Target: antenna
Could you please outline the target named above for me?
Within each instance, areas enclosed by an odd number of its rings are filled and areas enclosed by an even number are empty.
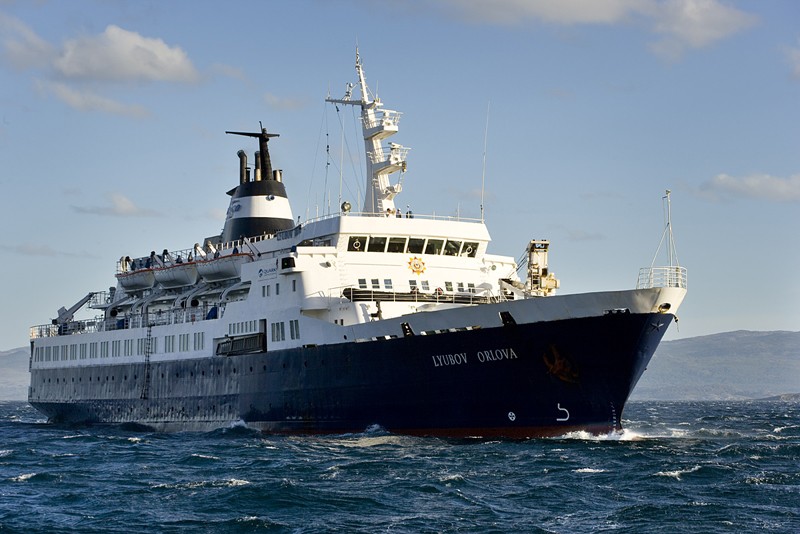
[[[657,250],[651,263],[651,267],[655,265],[657,257],[666,238],[667,241],[668,267],[680,266],[678,259],[671,224],[671,190],[665,190],[665,196],[661,198],[664,202],[665,218],[665,227]]]
[[[485,130],[484,139],[483,162],[482,175],[481,194],[480,203],[480,213],[481,223],[485,222],[484,219],[484,201],[485,185],[486,163],[486,159],[488,136],[489,119],[490,101],[487,101],[487,106]]]

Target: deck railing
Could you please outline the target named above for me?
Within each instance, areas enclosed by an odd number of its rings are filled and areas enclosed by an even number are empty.
[[[644,289],[660,287],[666,287],[687,288],[687,269],[680,266],[666,266],[664,267],[649,267],[640,269],[636,287],[638,289]]]

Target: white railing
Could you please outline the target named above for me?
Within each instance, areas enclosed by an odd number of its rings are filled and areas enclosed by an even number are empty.
[[[667,266],[665,267],[649,267],[640,269],[636,287],[638,289],[645,289],[659,287],[668,287],[687,288],[687,269],[679,266]]]
[[[134,313],[107,318],[100,316],[91,319],[74,321],[60,325],[47,324],[30,327],[30,338],[34,339],[97,332],[141,328],[145,327],[198,322],[223,317],[225,309],[224,305],[203,304],[203,306],[159,311],[149,311],[145,313]],[[217,306],[216,316],[209,317],[209,313],[214,306]]]

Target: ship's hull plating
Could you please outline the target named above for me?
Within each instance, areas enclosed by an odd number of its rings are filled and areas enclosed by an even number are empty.
[[[673,316],[669,314],[614,313],[602,316],[414,336],[359,343],[346,343],[243,355],[151,363],[147,384],[145,364],[33,370],[30,403],[56,423],[136,423],[162,430],[203,430],[221,427],[242,420],[252,427],[271,433],[327,433],[360,432],[375,424],[393,432],[422,435],[531,437],[563,434],[578,429],[600,434],[621,428],[620,417],[627,398],[647,365]]]

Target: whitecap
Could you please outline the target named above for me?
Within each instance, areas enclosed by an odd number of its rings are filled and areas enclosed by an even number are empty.
[[[695,472],[702,468],[698,465],[688,469],[684,470],[662,471],[655,473],[655,476],[664,476],[674,478],[677,480],[681,480],[681,476],[686,474]]]
[[[36,476],[37,473],[26,473],[28,474],[23,474],[16,477],[10,479],[14,482],[23,482],[28,480],[35,476]]]
[[[572,472],[579,473],[602,473],[607,471],[604,469],[588,468],[580,468],[575,470]]]
[[[208,455],[196,453],[194,453],[190,456],[194,458],[213,460],[219,460],[219,457],[214,456],[212,455]]]

